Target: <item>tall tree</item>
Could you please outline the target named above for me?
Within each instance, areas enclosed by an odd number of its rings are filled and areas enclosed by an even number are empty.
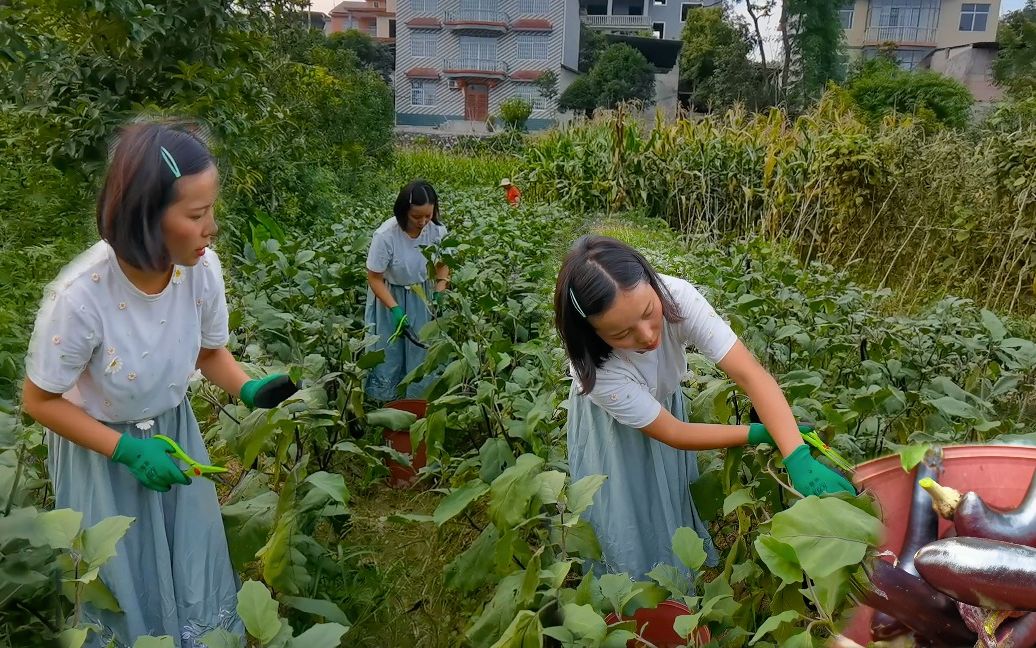
[[[1022,9],[1008,13],[1001,21],[998,33],[999,54],[993,65],[993,72],[996,83],[1015,96],[1030,96],[1036,88],[1036,0],[1028,0]]]
[[[780,28],[784,45],[784,63],[782,71],[782,86],[786,99],[791,106],[801,108],[819,96],[829,81],[840,81],[844,78],[846,57],[844,49],[843,34],[839,13],[843,3],[836,0],[782,0]]]

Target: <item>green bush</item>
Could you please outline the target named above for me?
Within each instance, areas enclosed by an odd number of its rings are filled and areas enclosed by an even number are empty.
[[[655,91],[654,82],[654,68],[641,53],[629,45],[621,44],[614,44],[605,49],[589,75],[597,94],[596,103],[600,107],[613,108],[625,101],[637,100],[653,104]]]
[[[559,97],[559,110],[564,111],[575,111],[584,113],[588,117],[592,115],[593,111],[597,106],[596,102],[598,93],[593,81],[587,76],[581,76],[574,80]]]
[[[969,90],[957,81],[934,72],[914,72],[901,69],[895,62],[885,57],[878,57],[862,64],[845,84],[848,94],[855,105],[865,116],[876,121],[891,113],[914,114],[930,118],[943,125],[960,128],[967,125],[974,100]]]
[[[524,130],[527,122],[533,110],[532,104],[522,98],[514,97],[503,102],[500,107],[500,117],[509,130]]]

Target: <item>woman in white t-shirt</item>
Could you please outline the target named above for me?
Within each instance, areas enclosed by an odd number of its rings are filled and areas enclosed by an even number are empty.
[[[640,253],[617,240],[591,235],[578,240],[562,264],[554,296],[556,324],[570,360],[573,379],[569,402],[567,439],[572,481],[593,473],[608,476],[588,514],[600,542],[605,562],[596,571],[625,572],[640,580],[659,563],[680,566],[671,549],[673,533],[681,526],[693,527],[704,540],[710,565],[717,556],[706,526],[697,514],[688,487],[699,477],[694,451],[765,442],[779,446],[795,488],[805,495],[855,490],[843,477],[814,460],[803,441],[787,401],[776,382],[690,282],[656,273]],[[686,348],[695,347],[731,377],[750,398],[763,423],[750,426],[688,423],[681,381],[687,370]]]
[[[139,635],[171,636],[176,647],[201,648],[199,636],[218,627],[243,636],[236,610],[238,579],[232,567],[214,484],[206,479],[190,480],[170,454],[172,448],[155,434],[170,437],[198,462],[210,461],[187,397],[188,385],[195,371],[252,407],[274,407],[298,389],[282,374],[251,381],[227,349],[228,317],[220,260],[209,247],[218,229],[213,216],[219,181],[213,158],[201,140],[188,131],[154,123],[138,123],[125,128],[114,150],[97,205],[97,224],[101,240],[68,264],[47,288],[37,317],[27,359],[22,409],[47,428],[48,464],[57,506],[82,512],[84,529],[114,515],[131,516],[134,521],[99,575],[123,608],[121,614],[85,604],[85,620],[101,628],[88,638],[88,646],[131,646]]]
[[[439,245],[448,233],[440,218],[439,198],[434,188],[424,180],[415,180],[401,189],[394,204],[393,215],[374,232],[366,263],[369,288],[365,312],[365,322],[380,339],[374,350],[385,350],[385,361],[374,367],[368,375],[366,390],[371,397],[383,401],[396,399],[398,387],[403,378],[424,361],[427,352],[411,340],[431,318],[429,299],[438,307],[441,303],[449,278],[449,268],[433,253],[435,275],[434,284],[429,276],[429,261],[423,249]],[[430,374],[407,386],[406,398],[420,398],[436,375]]]

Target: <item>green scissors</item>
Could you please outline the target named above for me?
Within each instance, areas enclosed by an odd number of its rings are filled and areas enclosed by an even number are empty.
[[[160,434],[155,434],[154,438],[161,440],[170,446],[173,450],[172,455],[188,464],[189,468],[183,470],[184,475],[191,477],[205,477],[211,480],[225,483],[220,473],[227,473],[228,469],[225,467],[201,464],[186,454],[178,444],[170,438]]]
[[[815,448],[839,468],[849,473],[854,472],[854,466],[821,439],[815,430],[802,433],[803,440]]]

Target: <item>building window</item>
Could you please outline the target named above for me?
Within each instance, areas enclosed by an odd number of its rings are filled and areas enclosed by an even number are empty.
[[[550,14],[548,0],[520,0],[519,4],[518,13],[521,15],[546,16]]]
[[[969,31],[978,32],[986,30],[990,8],[990,4],[986,3],[964,3],[962,6],[959,28],[960,31]]]
[[[696,8],[701,8],[704,4],[701,2],[692,2],[688,3],[686,2],[681,5],[681,21],[686,21],[690,11]]]
[[[535,110],[547,110],[547,100],[541,95],[538,87],[531,84],[517,84],[514,96],[522,99],[529,103]]]
[[[839,14],[842,30],[851,30],[853,26],[854,13],[854,9],[851,5],[850,7],[840,9]]]
[[[396,38],[396,20],[392,19],[389,22],[389,38]]]
[[[431,15],[438,12],[437,0],[412,0],[411,7],[414,13],[418,15]]]
[[[521,33],[517,35],[517,59],[522,60],[548,60],[549,56],[549,35],[545,34]]]
[[[411,34],[411,56],[417,58],[428,58],[437,56],[438,35],[436,32],[420,31],[413,31]]]
[[[654,37],[660,39],[664,39],[665,35],[665,22],[656,22],[652,24],[652,29]]]
[[[436,105],[436,100],[437,82],[426,80],[411,80],[411,106],[422,106],[427,107]]]

